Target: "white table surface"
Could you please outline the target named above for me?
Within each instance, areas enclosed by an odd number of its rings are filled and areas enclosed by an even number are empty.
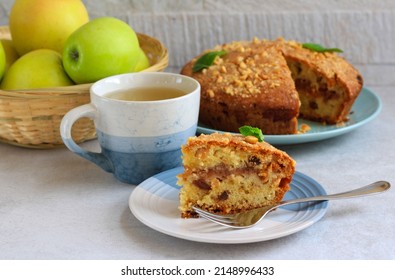
[[[325,216],[321,220],[305,230],[279,239],[257,243],[233,245],[207,244],[183,240],[160,233],[139,222],[128,209],[128,199],[134,187],[116,181],[113,176],[64,148],[49,150],[35,150],[0,144],[0,259],[214,259],[395,259],[395,189],[381,195],[342,201],[332,201]],[[361,186],[377,180],[386,180],[395,183],[395,87],[371,87],[382,100],[384,109],[376,119],[352,132],[335,138],[319,142],[283,147],[297,162],[297,170],[314,178],[330,193],[343,191]],[[83,145],[87,147],[96,147],[95,140]]]

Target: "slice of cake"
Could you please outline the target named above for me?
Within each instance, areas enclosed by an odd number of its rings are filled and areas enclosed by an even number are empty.
[[[349,113],[354,102],[358,96],[363,86],[363,79],[360,73],[348,62],[342,57],[332,52],[317,52],[304,48],[301,43],[293,41],[287,41],[283,39],[278,39],[275,42],[281,50],[286,60],[296,87],[301,102],[300,113],[300,117],[310,120],[333,124],[346,121]]]
[[[224,134],[215,133],[210,135],[202,135],[190,138],[186,144],[182,147],[184,172],[178,176],[178,184],[182,187],[180,191],[180,208],[182,218],[189,218],[199,216],[191,209],[194,205],[211,212],[220,214],[235,213],[273,204],[282,200],[284,195],[289,189],[289,185],[295,170],[295,161],[288,155],[265,142],[259,142],[255,136],[245,136],[226,133]]]

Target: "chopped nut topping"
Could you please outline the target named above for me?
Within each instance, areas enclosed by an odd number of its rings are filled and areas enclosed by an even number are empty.
[[[240,76],[240,79],[244,81],[248,78],[248,75],[244,74],[245,75]]]
[[[208,91],[207,89],[207,93],[211,99],[212,98],[216,95],[215,94],[214,91],[210,89]]]
[[[214,61],[213,63],[216,65],[219,65],[223,63],[223,59],[221,57],[217,56]]]
[[[277,48],[273,47],[271,41],[261,40],[255,37],[252,41],[240,41],[224,44],[217,46],[218,50],[224,50],[230,55],[215,58],[215,64],[202,71],[206,78],[211,80],[213,87],[207,92],[207,96],[211,98],[221,93],[223,94],[236,95],[247,98],[252,95],[269,93],[273,89],[281,86],[283,82],[281,78],[284,74],[284,69],[287,65],[278,65],[277,61],[278,59],[277,55],[281,56]]]
[[[260,42],[260,40],[256,37],[254,37],[252,42],[255,44],[261,43]]]
[[[255,61],[252,59],[247,59],[247,64],[250,66],[255,66]]]
[[[234,90],[233,87],[229,86],[225,88],[225,92],[228,94],[233,95],[234,94]]]
[[[254,136],[246,136],[244,140],[245,140],[245,142],[252,144],[256,144],[258,142],[258,138]]]
[[[243,83],[239,80],[236,80],[233,82],[235,86],[239,87],[242,86]]]
[[[243,62],[242,62],[239,64],[240,68],[245,69],[247,68],[247,65]]]

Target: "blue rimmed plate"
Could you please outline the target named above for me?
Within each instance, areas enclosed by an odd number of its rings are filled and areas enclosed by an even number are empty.
[[[251,228],[237,230],[223,227],[203,219],[182,219],[178,210],[179,198],[179,188],[176,184],[176,175],[183,172],[183,168],[179,167],[158,174],[146,180],[137,186],[130,195],[129,202],[130,209],[136,218],[149,227],[165,234],[179,238],[200,242],[213,243],[235,244],[257,242],[274,239],[292,234],[302,230],[310,226],[322,218],[326,212],[328,204],[324,202],[312,204],[306,203],[290,205],[278,209],[267,216],[262,222]],[[326,193],[322,186],[313,179],[299,172],[296,172],[291,183],[291,190],[286,193],[285,200],[320,195],[325,195]]]
[[[312,128],[307,132],[302,134],[288,135],[265,135],[265,141],[274,145],[283,145],[296,144],[319,141],[338,136],[349,132],[371,121],[380,113],[382,106],[381,100],[377,95],[367,88],[363,88],[359,96],[354,103],[349,116],[349,120],[339,125],[327,125],[317,122],[315,122],[299,119],[299,125],[306,124]],[[224,131],[215,130],[199,124],[197,131],[199,133],[210,134],[214,132],[222,132]]]

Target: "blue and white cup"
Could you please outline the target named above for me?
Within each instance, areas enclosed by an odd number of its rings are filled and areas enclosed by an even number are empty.
[[[118,180],[126,183],[137,184],[157,173],[174,168],[181,165],[181,145],[185,144],[188,138],[195,135],[197,127],[200,98],[200,84],[195,80],[186,76],[170,73],[147,72],[145,73],[129,73],[105,78],[93,84],[90,90],[91,103],[77,107],[68,112],[62,120],[60,129],[63,142],[71,151],[96,164],[107,172],[113,173]],[[106,95],[115,91],[139,87],[148,87],[163,88],[168,87],[182,90],[186,94],[175,98],[151,101],[127,101],[108,98]],[[101,152],[87,151],[74,142],[71,135],[72,124],[82,117],[87,117],[94,120],[99,143],[101,148]]]

